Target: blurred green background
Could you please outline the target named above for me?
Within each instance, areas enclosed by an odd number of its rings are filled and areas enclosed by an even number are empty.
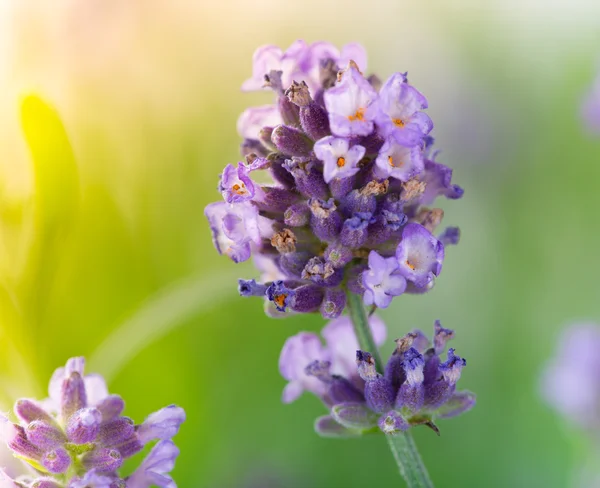
[[[274,0],[205,2],[144,0],[29,1],[0,0],[0,409],[7,410],[18,396],[43,397],[50,373],[72,355],[86,355],[90,370],[107,375],[111,391],[125,396],[128,414],[136,420],[171,402],[184,406],[189,416],[176,440],[182,451],[174,474],[180,488],[401,486],[390,452],[380,437],[343,441],[319,439],[312,431],[313,418],[325,412],[316,398],[306,395],[290,406],[279,402],[284,383],[276,366],[283,340],[300,330],[320,330],[321,317],[295,317],[284,321],[265,318],[261,302],[237,298],[236,278],[256,276],[250,265],[236,265],[213,251],[203,206],[218,199],[217,176],[226,163],[238,161],[237,115],[247,106],[269,102],[270,94],[242,94],[238,86],[250,74],[253,49],[266,42],[286,47],[295,39],[362,42],[369,52],[369,71],[385,77],[395,71],[409,71],[411,82],[428,96],[441,161],[455,168],[455,181],[467,189],[464,199],[446,205],[446,223],[462,227],[462,243],[450,250],[436,288],[426,296],[404,296],[383,312],[393,340],[415,326],[429,330],[436,318],[457,331],[456,348],[469,362],[460,384],[478,394],[478,406],[467,415],[441,424],[441,438],[424,428],[415,428],[415,437],[437,487],[568,487],[586,450],[585,437],[558,418],[539,398],[537,377],[554,349],[559,329],[577,318],[600,318],[599,256],[600,138],[587,135],[578,117],[581,98],[591,84],[600,54],[600,3],[589,1],[456,1],[283,2]],[[54,116],[35,99],[25,101],[30,140],[47,150],[30,154],[18,115],[27,93],[37,93],[59,112],[73,149],[61,143],[60,130],[44,126]]]

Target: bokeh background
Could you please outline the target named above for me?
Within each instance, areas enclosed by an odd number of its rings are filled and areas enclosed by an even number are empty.
[[[238,161],[237,115],[247,106],[268,102],[270,94],[242,94],[238,88],[251,71],[251,56],[256,46],[270,42],[286,48],[294,39],[363,42],[369,53],[369,71],[385,77],[395,71],[409,71],[412,82],[428,96],[441,161],[455,168],[455,181],[466,188],[464,199],[445,205],[447,223],[462,227],[461,245],[449,250],[442,274],[431,294],[403,297],[382,313],[394,338],[417,326],[429,330],[435,318],[457,331],[456,347],[468,360],[461,386],[478,393],[478,406],[466,416],[440,423],[441,438],[424,428],[415,429],[416,440],[437,487],[566,487],[572,483],[579,465],[590,456],[586,436],[562,420],[540,400],[538,380],[562,327],[577,319],[600,319],[599,284],[600,137],[587,132],[579,117],[581,100],[589,89],[600,61],[600,4],[594,1],[500,0],[327,2],[138,0],[0,0],[0,409],[8,410],[18,396],[44,396],[50,373],[72,355],[86,355],[90,371],[106,374],[111,390],[127,398],[127,414],[136,419],[172,402],[185,407],[189,416],[176,440],[182,451],[174,474],[181,488],[401,486],[391,455],[380,437],[343,441],[319,439],[312,431],[313,418],[324,413],[317,399],[306,395],[290,406],[279,403],[283,382],[276,365],[284,339],[300,330],[320,330],[321,317],[296,317],[283,321],[265,318],[260,301],[238,299],[235,278],[255,276],[251,265],[235,265],[214,251],[202,207],[218,198],[217,177],[225,163]],[[31,154],[19,117],[25,94],[38,94],[59,112],[72,148],[40,121],[51,116],[36,100],[24,104],[32,116],[28,138],[47,150]]]

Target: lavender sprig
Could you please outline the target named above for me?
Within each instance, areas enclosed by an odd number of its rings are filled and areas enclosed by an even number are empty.
[[[41,402],[23,398],[16,402],[14,409],[18,422],[13,424],[7,417],[0,415],[0,435],[14,455],[32,467],[36,475],[24,475],[12,481],[5,473],[0,472],[0,478],[8,486],[19,488],[146,488],[153,486],[175,488],[175,483],[169,474],[180,451],[170,439],[176,434],[185,418],[184,410],[174,405],[166,407],[152,414],[142,423],[137,425],[129,418],[122,415],[125,405],[121,397],[117,395],[109,395],[103,378],[98,375],[84,375],[84,358],[79,357],[68,359],[65,367],[57,369],[50,380],[49,389],[49,398]],[[144,446],[156,440],[158,441],[137,470],[131,476],[123,478],[118,474],[124,460],[143,450]]]
[[[274,46],[263,46],[254,53],[252,77],[243,84],[243,90],[272,90],[275,104],[247,109],[238,119],[238,131],[244,139],[241,150],[244,161],[225,167],[218,186],[224,201],[210,204],[205,209],[216,249],[238,263],[253,257],[261,279],[239,280],[239,294],[245,297],[263,297],[267,314],[276,318],[291,313],[318,313],[333,321],[322,331],[328,345],[325,349],[315,334],[302,333],[287,340],[280,359],[280,372],[289,382],[283,394],[284,403],[292,401],[307,389],[318,395],[332,412],[316,421],[317,433],[330,436],[360,435],[369,431],[385,433],[403,476],[411,487],[428,487],[432,485],[407,428],[413,425],[428,425],[435,430],[434,417],[466,410],[474,404],[474,395],[453,393],[464,362],[450,350],[447,362],[439,361],[439,346],[448,331],[440,328],[431,351],[411,347],[394,355],[388,365],[395,373],[389,378],[378,373],[375,366],[382,366],[377,347],[383,341],[375,315],[368,321],[363,305],[385,308],[400,294],[429,292],[441,272],[446,246],[459,243],[459,228],[451,227],[436,235],[444,211],[431,206],[439,196],[457,200],[464,191],[452,182],[452,170],[435,161],[430,133],[434,124],[424,111],[429,106],[425,97],[409,83],[407,73],[394,73],[383,85],[376,76],[365,76],[366,56],[363,48],[353,43],[340,50],[322,41],[310,45],[298,40],[285,52]],[[254,172],[267,171],[274,183],[264,185]],[[356,353],[359,360],[358,372],[353,360]],[[424,345],[423,336],[415,342]]]
[[[340,53],[330,44],[298,41],[285,53],[273,46],[260,48],[255,54],[253,77],[243,85],[245,89],[265,88],[275,93],[274,105],[249,108],[240,117],[238,129],[244,140],[241,149],[244,160],[227,166],[221,175],[219,189],[224,201],[209,204],[204,211],[211,228],[216,249],[236,262],[246,261],[252,256],[263,275],[259,283],[252,280],[240,280],[240,295],[264,297],[269,315],[280,316],[285,312],[309,313],[318,311],[327,319],[341,316],[346,306],[346,288],[362,296],[366,303],[383,308],[389,306],[393,298],[404,293],[424,293],[430,290],[442,269],[446,245],[457,244],[459,236],[458,229],[449,227],[436,237],[435,233],[443,218],[443,210],[430,206],[439,195],[454,199],[462,197],[463,189],[451,183],[452,169],[434,161],[430,133],[434,125],[424,111],[428,105],[424,96],[410,84],[406,73],[394,73],[382,86],[375,76],[365,77],[366,55],[360,46],[350,45]],[[256,172],[268,172],[274,184],[263,184]]]

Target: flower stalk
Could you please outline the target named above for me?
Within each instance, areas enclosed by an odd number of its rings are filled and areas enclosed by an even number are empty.
[[[385,434],[388,444],[396,462],[401,475],[407,483],[408,488],[432,488],[433,484],[430,479],[426,468],[421,458],[411,433],[407,431],[390,434]],[[369,326],[368,318],[361,299],[358,295],[349,292],[347,296],[347,305],[356,335],[359,344],[362,349],[370,352],[379,368],[384,364],[381,360],[380,355]]]

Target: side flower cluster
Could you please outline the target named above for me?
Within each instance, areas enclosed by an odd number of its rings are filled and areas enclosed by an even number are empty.
[[[252,78],[244,82],[243,89],[267,89],[275,92],[275,104],[247,109],[240,118],[237,127],[244,140],[241,147],[243,161],[225,167],[218,186],[224,201],[209,204],[205,210],[216,249],[238,263],[253,256],[262,276],[261,282],[240,279],[240,295],[265,297],[268,313],[276,315],[289,310],[302,313],[320,311],[325,318],[339,318],[346,305],[345,289],[363,295],[365,304],[386,308],[395,295],[427,292],[441,272],[445,245],[458,243],[459,231],[453,227],[436,234],[443,217],[443,210],[431,206],[439,196],[457,200],[464,191],[452,182],[452,170],[436,161],[431,151],[433,122],[423,111],[429,106],[424,96],[410,84],[406,73],[394,73],[384,84],[375,76],[365,77],[366,55],[361,47],[352,43],[340,51],[323,41],[309,45],[299,40],[284,52],[273,46],[260,47],[255,53]],[[258,172],[268,172],[273,183],[263,184]]]
[[[283,349],[280,360],[280,369],[283,376],[290,381],[284,392],[284,401],[292,401],[305,389],[317,395],[330,410],[330,414],[316,419],[315,430],[323,436],[343,437],[360,435],[364,433],[381,431],[388,434],[404,431],[415,425],[425,425],[440,433],[434,421],[439,418],[450,418],[471,409],[475,403],[475,395],[467,391],[456,391],[456,385],[467,362],[455,354],[454,349],[449,349],[445,362],[440,356],[454,333],[435,322],[433,345],[420,330],[416,330],[396,341],[397,347],[387,363],[384,374],[378,374],[374,359],[370,353],[358,350],[349,319],[341,318],[328,324],[323,331],[326,342],[325,348],[315,334],[301,333],[289,339]],[[377,340],[383,342],[385,328],[379,320],[371,318],[371,327]],[[348,356],[356,350],[356,360],[353,368]],[[342,344],[342,349],[338,349],[338,344]]]
[[[68,360],[65,367],[56,370],[50,381],[49,398],[41,402],[25,399],[18,400],[13,408],[19,423],[11,423],[8,418],[0,415],[0,435],[14,455],[27,463],[34,474],[22,476],[13,481],[0,470],[0,479],[4,488],[148,488],[152,486],[175,488],[175,483],[169,475],[179,451],[171,439],[176,434],[185,418],[184,410],[174,405],[166,407],[152,414],[142,423],[137,425],[129,418],[122,415],[125,405],[121,397],[117,395],[109,395],[103,378],[97,375],[84,375],[84,359],[79,357]],[[141,451],[145,445],[155,440],[159,440],[136,471],[130,477],[122,478],[118,471],[124,460]]]

